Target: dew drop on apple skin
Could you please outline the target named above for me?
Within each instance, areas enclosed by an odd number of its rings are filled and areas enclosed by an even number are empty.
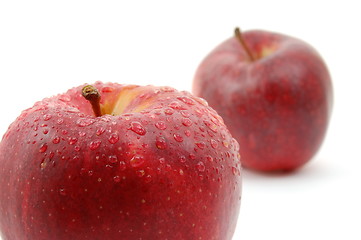
[[[138,167],[142,166],[144,163],[145,162],[144,157],[139,155],[135,155],[135,157],[134,155],[130,161],[130,165],[135,168]]]
[[[101,140],[98,140],[90,142],[89,147],[90,150],[95,150],[99,148],[101,144]]]
[[[108,157],[108,161],[111,163],[117,163],[118,159],[116,155],[111,155]]]
[[[237,175],[237,168],[236,167],[232,167],[232,171],[233,175]]]
[[[120,176],[114,176],[113,178],[114,182],[119,183],[120,181]]]
[[[155,125],[159,130],[165,130],[167,128],[166,123],[162,121],[158,121]]]
[[[165,149],[167,148],[167,144],[164,137],[158,136],[157,135],[155,143],[157,148],[160,149]]]
[[[59,189],[59,194],[63,196],[66,196],[67,194],[66,190],[62,188],[63,189]]]
[[[47,121],[51,119],[52,117],[52,115],[48,114],[47,114],[43,115],[44,122],[45,121]]]
[[[119,169],[120,171],[124,171],[126,168],[126,163],[124,161],[120,161],[119,164]]]
[[[71,137],[70,139],[69,137],[69,142],[67,142],[71,145],[73,145],[79,140],[75,137]]]
[[[164,113],[167,115],[171,115],[175,112],[174,111],[172,108],[168,108],[164,110]]]
[[[199,142],[195,143],[198,148],[200,149],[204,149],[206,145],[205,144],[204,142]]]
[[[205,171],[205,167],[204,163],[200,161],[200,162],[197,163],[196,168],[199,170],[197,171],[204,172]]]
[[[44,153],[47,149],[47,147],[48,147],[46,143],[45,143],[41,145],[39,151],[40,153]]]
[[[85,127],[90,125],[94,123],[94,120],[89,118],[81,118],[77,120],[76,124],[80,127]]]
[[[146,133],[146,131],[142,124],[138,122],[132,122],[131,125],[130,130],[131,130],[139,135],[145,135]]]
[[[192,125],[193,123],[191,119],[187,118],[182,118],[182,120],[181,121],[184,126],[188,127]]]
[[[174,102],[171,102],[168,106],[173,109],[178,110],[184,110],[186,109],[181,103],[177,101],[172,101]]]
[[[112,144],[114,144],[118,142],[119,141],[119,137],[117,133],[113,133],[109,136],[108,141]]]
[[[211,140],[211,144],[212,148],[217,149],[218,148],[218,144],[216,140],[212,139]]]
[[[146,175],[144,178],[145,183],[150,183],[152,180],[152,176],[150,175]]]
[[[60,141],[60,137],[56,136],[52,141],[54,144],[58,144]]]
[[[65,102],[70,102],[71,100],[71,96],[67,94],[63,94],[59,96],[59,100]]]
[[[185,103],[189,105],[195,105],[196,103],[194,100],[189,97],[185,96],[182,96],[177,98],[178,99]]]
[[[179,157],[179,161],[182,163],[185,163],[186,161],[186,157],[183,155]]]
[[[173,136],[176,141],[179,142],[183,142],[183,137],[180,135],[176,133],[173,135]]]
[[[101,127],[102,128],[98,128],[96,131],[96,135],[99,136],[105,132],[105,128]]]

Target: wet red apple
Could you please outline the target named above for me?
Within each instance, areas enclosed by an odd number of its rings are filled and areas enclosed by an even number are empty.
[[[235,229],[241,200],[241,168],[237,142],[232,137],[219,115],[202,100],[186,92],[180,92],[168,87],[139,86],[97,82],[92,86],[80,86],[60,95],[44,99],[22,113],[10,127],[3,137],[0,147],[0,230],[3,240],[77,240],[122,239],[131,240],[178,239],[230,240]]]
[[[194,94],[206,99],[213,108],[221,115],[232,134],[239,142],[243,165],[252,169],[266,171],[293,170],[303,165],[311,159],[321,146],[329,123],[333,98],[331,81],[329,72],[323,60],[313,47],[301,40],[278,33],[258,30],[247,31],[242,34],[237,27],[234,36],[225,41],[213,50],[201,63],[194,78],[193,89]]]

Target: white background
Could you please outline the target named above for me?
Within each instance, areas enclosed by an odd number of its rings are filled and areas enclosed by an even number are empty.
[[[286,175],[264,175],[244,170],[243,200],[237,228],[233,239],[253,240],[274,239],[280,240],[315,239],[361,239],[361,152],[361,113],[361,25],[360,8],[356,5],[357,1],[282,1],[278,0],[266,1],[156,1],[4,1],[0,2],[0,135],[6,132],[7,127],[24,109],[32,106],[34,102],[48,96],[63,92],[72,87],[97,80],[136,84],[169,85],[182,90],[191,90],[193,75],[200,61],[218,44],[232,35],[235,25],[247,30],[256,28],[285,33],[302,39],[314,46],[325,59],[333,78],[335,101],[331,124],[325,142],[316,157],[307,165],[295,173]]]

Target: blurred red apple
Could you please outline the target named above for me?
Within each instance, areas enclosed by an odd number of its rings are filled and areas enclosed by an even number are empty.
[[[232,134],[239,141],[243,166],[254,169],[265,171],[292,170],[301,166],[311,159],[320,147],[325,135],[329,122],[333,100],[331,79],[325,63],[317,52],[310,45],[296,38],[276,33],[258,30],[248,31],[242,34],[237,27],[234,36],[224,42],[214,49],[201,63],[194,78],[193,91],[195,95],[206,99],[213,108],[221,115]]]
[[[143,240],[166,239],[189,240],[193,239],[216,240],[230,240],[235,229],[241,198],[241,168],[237,142],[232,137],[217,113],[206,105],[205,101],[186,92],[180,92],[168,87],[138,86],[96,82],[93,86],[74,88],[63,94],[43,100],[23,112],[9,128],[0,145],[0,230],[3,240],[90,240],[109,239]]]

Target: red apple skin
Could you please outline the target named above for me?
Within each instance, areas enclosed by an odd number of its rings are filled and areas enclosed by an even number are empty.
[[[24,111],[9,128],[3,137],[0,147],[0,228],[2,240],[86,240],[114,239],[135,240],[173,239],[182,240],[202,239],[230,240],[234,232],[239,212],[241,196],[241,168],[238,143],[233,138],[216,112],[208,106],[205,101],[185,92],[180,92],[168,87],[145,87],[96,82],[94,85],[102,95],[101,105],[113,104],[118,95],[128,89],[131,93],[123,114],[117,116],[105,115],[94,118],[91,106],[81,95],[82,86],[70,90],[65,94],[49,98],[37,103],[31,108]]]
[[[202,62],[196,72],[193,84],[193,94],[207,100],[211,106],[221,115],[232,134],[240,144],[240,151],[242,158],[242,165],[247,168],[262,171],[290,171],[302,166],[312,158],[318,150],[324,138],[329,122],[333,100],[332,85],[328,69],[318,53],[310,45],[298,39],[277,33],[258,30],[243,32],[243,38],[251,53],[253,61],[237,37],[232,37],[215,48]]]

